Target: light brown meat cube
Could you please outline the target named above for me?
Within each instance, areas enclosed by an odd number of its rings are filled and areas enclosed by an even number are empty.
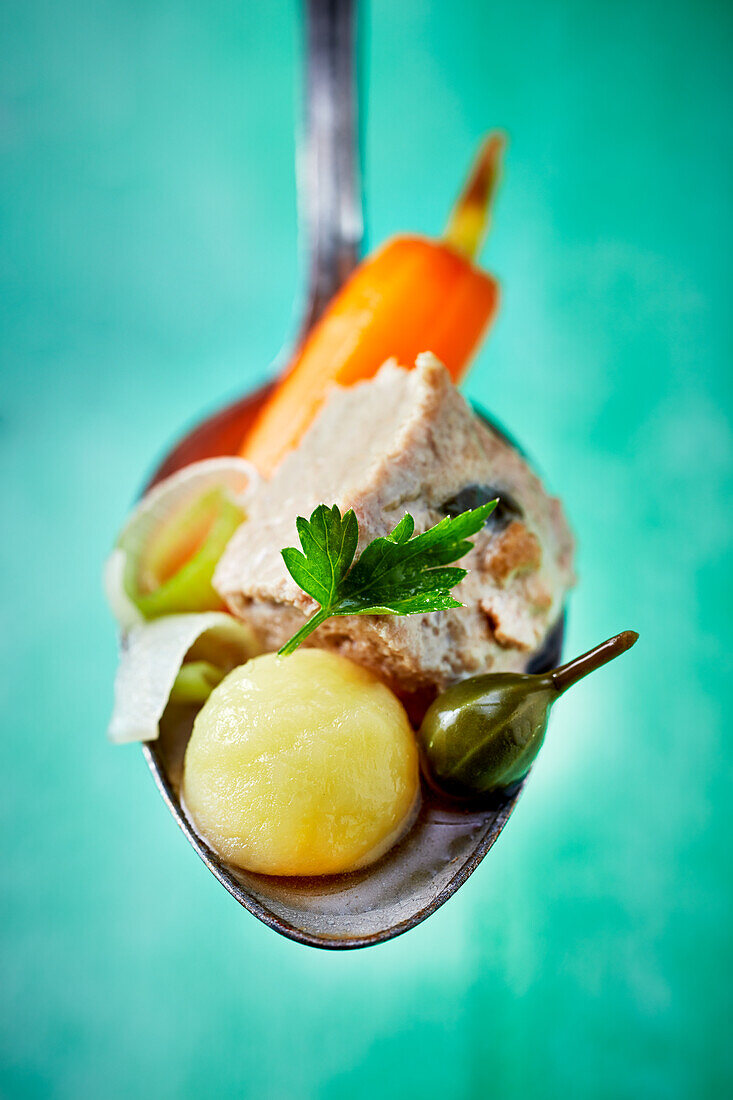
[[[465,606],[430,614],[407,616],[352,616],[328,620],[305,643],[336,650],[369,668],[402,693],[439,689],[476,673],[491,670],[520,670],[556,619],[572,581],[572,539],[559,502],[548,496],[520,453],[479,419],[453,385],[445,368],[430,354],[423,354],[412,371],[388,362],[372,380],[346,388],[335,387],[303,440],[251,500],[248,521],[235,533],[216,571],[215,584],[233,613],[250,623],[266,650],[278,649],[318,606],[295,584],[285,567],[279,550],[298,543],[294,519],[309,516],[317,504],[338,505],[343,512],[352,507],[360,524],[359,552],[373,538],[387,534],[408,510],[419,533],[438,522],[445,513],[441,506],[469,486],[490,486],[519,508],[503,524],[494,519],[475,537],[473,549],[459,563],[470,571],[454,592]]]

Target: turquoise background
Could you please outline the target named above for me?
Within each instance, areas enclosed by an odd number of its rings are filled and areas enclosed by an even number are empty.
[[[517,813],[491,856],[452,902],[416,931],[377,949],[338,956],[306,949],[279,938],[237,907],[191,852],[156,794],[139,751],[106,744],[116,634],[100,593],[100,564],[152,460],[195,417],[262,378],[292,322],[298,275],[292,129],[298,112],[300,41],[297,7],[287,0],[236,4],[219,0],[15,0],[0,11],[0,320],[2,327],[2,618],[0,1095],[13,1098],[414,1097],[722,1098],[733,1088],[731,1014],[731,583],[731,76],[732,8],[720,0],[434,2],[374,0],[364,19],[367,214],[372,243],[399,229],[438,232],[479,135],[498,123],[512,136],[505,180],[484,259],[506,288],[500,319],[466,386],[527,444],[553,487],[562,493],[579,537],[580,586],[571,601],[568,653],[629,626],[642,633],[636,650],[576,689],[557,710],[546,745]]]

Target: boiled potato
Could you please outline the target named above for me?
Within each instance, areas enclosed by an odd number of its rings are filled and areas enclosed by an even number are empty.
[[[376,860],[400,837],[410,822],[419,796],[418,758],[415,737],[400,701],[374,675],[341,656],[316,649],[302,649],[289,656],[264,655],[234,670],[216,687],[197,716],[185,758],[183,793],[186,810],[200,833],[224,859],[244,869],[274,875],[321,875],[354,870]]]

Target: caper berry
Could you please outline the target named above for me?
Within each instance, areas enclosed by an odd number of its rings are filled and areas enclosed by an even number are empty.
[[[473,677],[447,689],[428,709],[418,734],[424,768],[431,783],[454,795],[473,796],[512,786],[526,775],[543,742],[551,706],[569,686],[631,647],[639,637],[634,631],[625,631],[564,666],[545,674],[496,673]]]

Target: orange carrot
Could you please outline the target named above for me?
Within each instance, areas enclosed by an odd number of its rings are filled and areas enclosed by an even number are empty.
[[[334,299],[302,345],[290,368],[268,399],[242,445],[241,454],[252,461],[265,476],[269,476],[289,450],[296,446],[315,417],[331,384],[350,385],[373,376],[385,360],[392,358],[410,368],[419,352],[432,351],[445,365],[456,383],[460,380],[499,304],[497,280],[472,264],[488,225],[490,206],[496,186],[504,139],[495,133],[484,142],[470,176],[452,212],[443,241],[433,241],[414,236],[395,237],[362,262]]]

